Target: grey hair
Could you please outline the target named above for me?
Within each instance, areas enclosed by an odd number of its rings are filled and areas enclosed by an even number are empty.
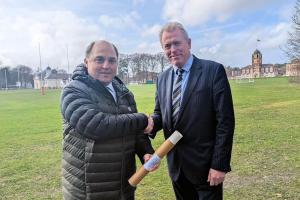
[[[85,54],[85,58],[88,58],[89,57],[96,42],[105,42],[112,45],[117,57],[117,59],[119,55],[117,47],[113,44],[107,41],[103,40],[98,40],[100,41],[94,41],[89,44],[86,49]]]
[[[169,22],[163,26],[160,31],[159,36],[160,42],[162,45],[162,38],[163,32],[171,32],[177,29],[179,29],[183,34],[186,40],[189,40],[190,39],[187,32],[181,23],[177,22]]]

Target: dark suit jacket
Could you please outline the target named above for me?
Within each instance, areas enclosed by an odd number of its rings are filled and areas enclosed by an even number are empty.
[[[220,64],[212,61],[198,59],[194,55],[194,58],[190,73],[189,78],[184,94],[177,122],[172,126],[171,114],[171,110],[172,99],[171,99],[173,80],[173,67],[161,73],[157,80],[156,103],[153,116],[155,125],[151,137],[155,137],[157,131],[163,128],[165,138],[167,138],[176,130],[182,133],[183,137],[175,147],[168,153],[167,157],[169,172],[172,180],[176,180],[181,170],[191,182],[197,184],[206,184],[207,180],[208,172],[210,168],[226,172],[230,171],[230,164],[234,126],[235,123],[232,99],[230,87],[224,67]]]

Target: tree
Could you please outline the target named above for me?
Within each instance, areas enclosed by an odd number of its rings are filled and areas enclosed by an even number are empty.
[[[129,63],[130,59],[129,55],[121,54],[120,56],[118,68],[118,75],[125,83],[129,83]]]
[[[131,75],[132,79],[132,81],[136,81],[140,83],[144,83],[151,80],[153,81],[156,79],[157,75],[157,71],[163,71],[166,66],[168,65],[168,61],[164,55],[163,53],[153,54],[141,53],[135,53],[133,54],[120,54],[120,56],[118,66],[118,75],[125,83],[129,83],[130,82],[129,78],[129,74]]]
[[[11,69],[10,71],[10,66],[5,66],[0,68],[0,88],[3,88],[10,87],[10,85],[14,85],[15,84],[14,80],[15,78],[14,73],[12,73]]]
[[[27,66],[23,65],[17,65],[13,70],[16,75],[15,80],[17,82],[19,82],[21,88],[25,88],[29,86],[30,84],[32,87],[33,83],[33,72],[31,68]]]
[[[5,71],[6,69],[2,67],[0,69],[0,89],[7,87],[5,85],[6,83],[5,80],[6,82],[5,77]]]
[[[59,74],[67,74],[67,71],[64,69],[58,69],[57,72]]]
[[[296,3],[295,8],[295,12],[292,17],[292,24],[293,22],[292,31],[287,33],[289,34],[289,37],[287,43],[285,47],[285,51],[287,55],[291,60],[296,60],[294,59],[300,60],[300,0],[297,0]],[[297,65],[295,71],[296,71],[295,76],[290,78],[290,81],[300,83],[300,66]]]
[[[297,0],[296,3],[295,8],[295,12],[292,17],[292,23],[293,23],[291,32],[288,32],[289,36],[287,43],[285,47],[285,51],[288,56],[291,60],[294,59],[300,59],[300,0]]]
[[[144,63],[145,55],[146,54],[138,54],[136,53],[132,55],[130,60],[131,64],[132,74],[133,72],[133,77],[135,77],[136,81],[141,82],[143,82],[144,76],[143,78],[143,73],[147,67]]]
[[[156,71],[156,67],[157,67],[159,61],[156,57],[156,55],[153,55],[149,54],[149,59],[148,63],[149,61],[150,70],[151,72],[155,72]]]
[[[152,76],[148,77],[148,80],[152,80],[153,83],[154,80],[154,74],[156,71],[157,65],[158,67],[159,60],[158,60],[156,55],[153,55],[149,54],[148,61],[150,69],[151,75]]]
[[[161,71],[162,72],[163,72],[165,67],[167,66],[168,62],[168,61],[163,52],[156,54],[156,60],[157,58],[159,65],[160,63]]]

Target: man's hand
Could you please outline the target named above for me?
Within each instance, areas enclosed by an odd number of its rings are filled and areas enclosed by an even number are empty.
[[[144,158],[144,162],[146,163],[152,156],[151,154],[145,154],[143,158]],[[157,170],[160,164],[160,160],[159,163],[152,167],[154,168],[150,169],[150,172]]]
[[[211,168],[209,171],[207,182],[210,182],[210,186],[215,186],[221,184],[225,179],[225,175],[226,173],[221,171],[215,170]]]
[[[148,124],[146,128],[144,129],[144,133],[149,134],[152,132],[154,126],[154,122],[151,116],[148,116]]]

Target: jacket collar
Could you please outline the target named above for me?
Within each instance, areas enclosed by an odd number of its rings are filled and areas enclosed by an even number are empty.
[[[106,90],[105,86],[98,80],[95,79],[89,75],[85,64],[83,63],[76,67],[72,75],[72,79],[75,80],[79,80],[84,82],[90,86],[102,91],[105,89],[106,92]],[[122,81],[121,81],[116,75],[112,81],[112,84],[115,90],[117,98],[118,96],[122,96],[128,93],[129,93],[129,91],[128,89]]]

